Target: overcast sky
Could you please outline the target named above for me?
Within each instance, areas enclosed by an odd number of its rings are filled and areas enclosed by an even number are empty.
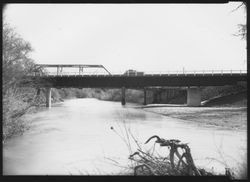
[[[8,4],[4,12],[7,22],[26,40],[30,42],[35,51],[30,55],[38,64],[101,64],[111,71],[124,71],[128,69],[135,69],[139,71],[156,71],[179,70],[186,69],[184,70],[223,69],[246,69],[246,42],[231,34],[237,33],[237,24],[246,22],[244,8],[232,12],[240,3],[235,2],[226,4],[74,4]]]

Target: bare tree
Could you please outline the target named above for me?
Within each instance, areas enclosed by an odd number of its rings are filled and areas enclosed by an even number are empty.
[[[245,24],[238,24],[238,31],[236,34],[232,34],[235,36],[239,36],[242,38],[240,39],[246,40],[247,32],[247,25]],[[231,11],[232,12],[236,11],[241,8],[244,8],[246,14],[247,10],[247,4],[246,2],[242,2],[241,4]]]
[[[19,118],[33,105],[29,102],[24,101],[35,96],[35,89],[29,88],[20,88],[19,83],[25,79],[25,75],[32,70],[35,66],[34,62],[29,56],[29,54],[32,50],[31,45],[20,37],[15,31],[15,30],[6,23],[4,22],[2,32],[3,44],[2,51],[2,82],[3,110],[3,141],[13,135],[23,130],[24,126]]]
[[[35,65],[33,60],[29,57],[29,54],[32,50],[31,44],[27,42],[20,37],[15,31],[15,30],[6,23],[4,23],[3,26],[3,30],[2,35],[3,39],[2,56],[2,78],[3,84],[2,88],[4,94],[7,90],[20,82],[27,73],[33,69]]]

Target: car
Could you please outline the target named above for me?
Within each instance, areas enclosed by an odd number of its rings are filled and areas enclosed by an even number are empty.
[[[127,70],[124,74],[128,76],[135,76],[136,74],[136,70],[128,69],[130,70]]]
[[[131,69],[127,70],[124,74],[124,75],[129,76],[143,76],[144,74],[144,72],[139,72],[135,70]]]

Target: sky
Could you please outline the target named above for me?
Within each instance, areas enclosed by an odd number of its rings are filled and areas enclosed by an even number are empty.
[[[8,22],[24,40],[30,42],[34,50],[30,56],[39,64],[96,64],[105,66],[110,72],[123,72],[128,69],[134,69],[140,71],[198,70],[232,70],[246,69],[246,41],[232,35],[238,32],[237,24],[246,22],[245,12],[243,8],[233,11],[241,2],[231,2],[224,4],[8,4],[4,10],[4,21]]]

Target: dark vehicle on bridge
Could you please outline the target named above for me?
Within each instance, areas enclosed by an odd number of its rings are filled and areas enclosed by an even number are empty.
[[[143,76],[144,74],[144,72],[139,72],[135,70],[130,69],[128,70],[124,73],[124,75],[129,76]]]

